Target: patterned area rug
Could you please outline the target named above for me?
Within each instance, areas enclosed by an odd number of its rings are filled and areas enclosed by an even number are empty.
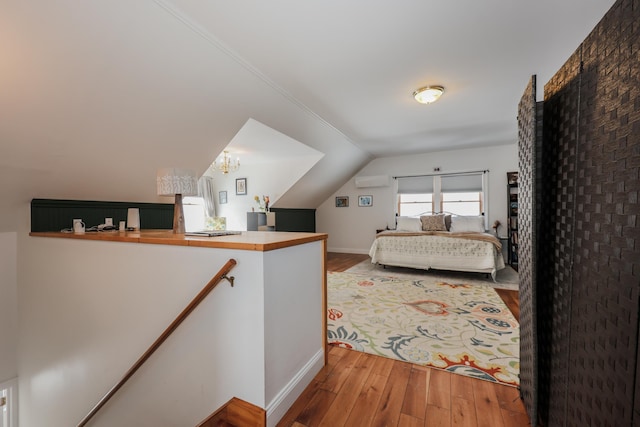
[[[454,373],[515,386],[519,385],[519,325],[494,289],[485,286],[426,280],[406,280],[349,273],[328,272],[328,343],[372,354],[446,370]]]
[[[438,270],[423,270],[401,267],[390,266],[386,267],[371,263],[370,259],[361,262],[346,271],[350,272],[378,276],[393,277],[405,279],[424,280],[465,282],[463,283],[484,285],[500,289],[519,290],[519,277],[517,272],[512,267],[507,266],[497,272],[496,283],[490,278],[481,273],[448,271]]]

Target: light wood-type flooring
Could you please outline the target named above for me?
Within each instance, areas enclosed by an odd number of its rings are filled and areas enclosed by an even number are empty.
[[[347,426],[418,426],[441,427],[456,426],[525,427],[530,425],[517,388],[492,383],[421,366],[331,346],[328,357],[329,363],[322,369],[279,423],[278,427]],[[367,255],[329,253],[327,257],[327,270],[332,271],[343,271],[367,258]],[[500,295],[518,319],[519,315],[518,294],[514,291],[499,291]]]

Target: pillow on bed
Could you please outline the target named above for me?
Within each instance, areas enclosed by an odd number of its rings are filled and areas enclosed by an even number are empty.
[[[422,231],[422,226],[421,222],[419,218],[409,217],[401,217],[403,216],[397,218],[396,224],[396,228],[398,231],[402,231],[417,232]]]
[[[445,214],[445,224],[447,231],[450,231],[452,219],[452,215],[449,214]]]
[[[441,214],[434,215],[430,215],[422,216],[420,218],[422,229],[424,231],[447,231],[445,220],[445,215]]]
[[[450,232],[484,232],[484,216],[456,216],[452,218]]]

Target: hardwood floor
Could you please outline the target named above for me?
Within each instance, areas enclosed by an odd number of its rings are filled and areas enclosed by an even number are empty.
[[[343,253],[327,252],[327,270],[329,271],[340,272],[344,271],[361,262],[369,258],[369,256],[365,254],[353,254]]]
[[[421,366],[331,346],[328,357],[329,363],[318,374],[278,424],[279,427],[346,426],[421,426],[438,427],[459,426],[518,427],[530,426],[523,404],[516,388],[492,383]],[[367,258],[367,255],[329,253],[327,257],[327,268],[331,271],[343,271]],[[519,314],[517,292],[505,291],[503,298],[512,311],[516,308]]]

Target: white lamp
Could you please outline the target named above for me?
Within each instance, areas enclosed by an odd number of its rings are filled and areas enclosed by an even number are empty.
[[[197,179],[194,172],[190,170],[174,168],[166,168],[157,170],[157,194],[161,196],[175,196],[174,214],[173,221],[173,232],[179,234],[185,234],[185,225],[182,198],[184,196],[190,196],[197,195]]]

